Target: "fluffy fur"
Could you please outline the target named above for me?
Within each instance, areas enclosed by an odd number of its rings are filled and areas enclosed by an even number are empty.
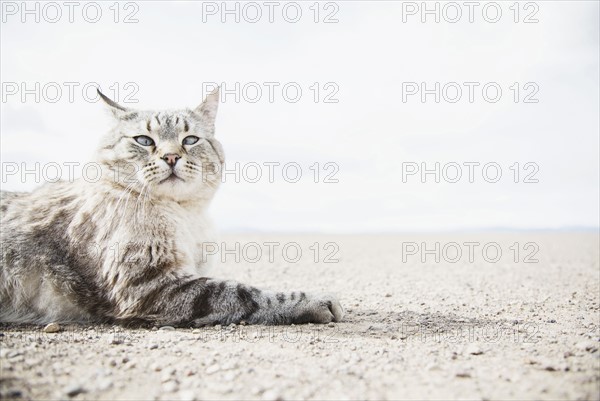
[[[206,278],[202,275],[208,261],[202,254],[202,244],[216,240],[205,212],[219,185],[224,155],[220,144],[215,138],[214,124],[219,101],[218,89],[195,109],[156,112],[125,109],[100,93],[114,117],[115,126],[102,140],[97,153],[97,161],[102,169],[102,179],[94,183],[83,180],[46,184],[31,193],[0,192],[0,321],[37,323],[79,321],[130,324],[163,324],[193,326],[245,322],[258,324],[325,323],[342,319],[343,309],[333,296],[306,294],[302,292],[282,293],[265,292],[240,283]]]

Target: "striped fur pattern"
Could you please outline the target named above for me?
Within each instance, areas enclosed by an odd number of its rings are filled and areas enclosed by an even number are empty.
[[[102,140],[97,153],[97,160],[102,169],[102,178],[95,182],[85,181],[47,183],[30,193],[0,192],[0,321],[43,324],[49,322],[94,322],[141,325],[150,324],[184,326],[196,326],[245,322],[252,324],[324,323],[341,320],[343,308],[333,296],[307,294],[303,292],[281,293],[263,291],[237,282],[206,278],[205,273],[211,262],[202,252],[202,244],[217,240],[205,212],[219,185],[224,157],[221,145],[215,138],[214,125],[219,99],[218,89],[195,109],[157,112],[130,110],[101,95],[115,119],[115,126]]]

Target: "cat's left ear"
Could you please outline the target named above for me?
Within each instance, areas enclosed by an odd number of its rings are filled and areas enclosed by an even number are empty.
[[[193,111],[198,115],[208,124],[214,126],[215,121],[219,103],[220,93],[220,88],[218,87],[207,95],[205,100]]]
[[[118,119],[122,119],[133,112],[133,110],[128,109],[120,105],[109,98],[105,95],[97,87],[97,92],[101,99],[108,105],[112,115]]]

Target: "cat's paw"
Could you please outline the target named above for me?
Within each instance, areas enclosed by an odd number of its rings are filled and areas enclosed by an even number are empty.
[[[344,315],[344,310],[340,303],[335,296],[328,294],[315,294],[307,296],[307,300],[299,309],[296,316],[294,317],[293,322],[298,324],[305,323],[322,323],[337,322],[341,321]]]

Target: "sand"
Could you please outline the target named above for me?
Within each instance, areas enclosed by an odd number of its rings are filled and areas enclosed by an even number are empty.
[[[231,251],[212,276],[232,278],[263,288],[332,292],[339,296],[347,312],[342,323],[278,327],[237,326],[196,329],[123,329],[118,327],[61,325],[57,333],[46,333],[36,326],[0,326],[0,386],[2,398],[100,400],[251,399],[498,399],[600,400],[600,292],[599,237],[597,233],[487,233],[470,234],[345,236],[311,235],[231,235],[223,237]],[[266,253],[269,241],[279,242],[271,261]],[[439,262],[435,261],[436,252],[422,255],[423,248],[434,250],[437,241]],[[235,242],[239,242],[239,262],[235,262]],[[258,247],[263,251],[261,259],[253,263]],[[468,242],[479,242],[470,256]],[[302,249],[302,256],[294,263],[296,249]],[[503,251],[499,260],[494,262],[496,250]],[[457,261],[456,249],[464,253]],[[280,251],[287,244],[285,257]]]

